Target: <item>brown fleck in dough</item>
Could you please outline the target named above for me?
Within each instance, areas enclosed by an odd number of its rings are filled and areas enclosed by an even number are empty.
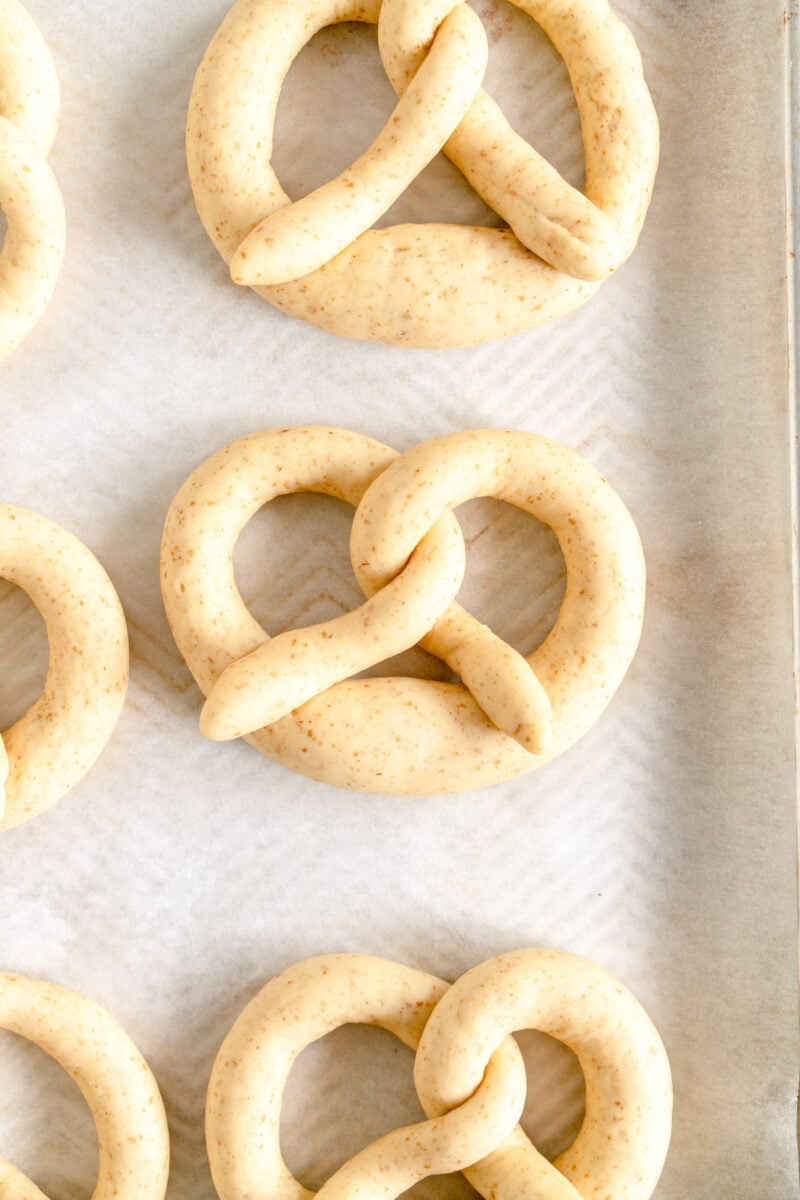
[[[97,1129],[99,1157],[98,1183],[91,1200],[163,1200],[166,1190],[169,1161],[168,1129],[162,1099],[150,1069],[133,1042],[104,1009],[86,997],[47,982],[11,974],[0,974],[0,1027],[34,1043],[56,1060],[78,1085],[91,1112]],[[40,1190],[16,1168],[0,1155],[0,1194],[4,1200],[48,1200]]]
[[[64,208],[58,186],[46,160],[56,133],[59,109],[58,81],[52,57],[38,29],[18,0],[0,0],[0,207],[8,223],[0,257],[0,360],[13,350],[37,322],[51,298],[65,253]]]
[[[334,427],[310,427],[259,432],[230,445],[201,465],[181,488],[169,509],[162,544],[162,594],[175,641],[206,698],[200,729],[215,741],[243,736],[264,753],[303,775],[355,790],[411,795],[461,791],[506,779],[542,765],[573,745],[600,716],[621,682],[638,645],[643,614],[645,575],[640,539],[629,513],[605,480],[578,454],[534,434],[480,429],[426,441],[402,456],[372,440]],[[368,600],[358,609],[337,619],[270,639],[245,606],[234,581],[232,557],[237,536],[259,507],[277,496],[305,490],[328,493],[357,506],[351,536],[351,563]],[[558,537],[567,567],[567,589],[557,622],[546,639],[526,660],[454,602],[464,571],[464,543],[451,509],[474,496],[493,496],[512,503],[549,524]],[[400,678],[349,678],[418,642],[446,661],[464,682],[455,684]]]
[[[319,1200],[346,1200],[354,1196],[391,1200],[428,1175],[461,1170],[483,1196],[521,1200],[649,1200],[660,1176],[670,1140],[672,1091],[669,1063],[660,1037],[641,1005],[616,979],[590,961],[556,950],[522,949],[492,959],[466,973],[450,987],[442,980],[383,959],[354,954],[331,954],[296,964],[272,980],[250,1001],[221,1045],[210,1080],[206,1108],[207,1149],[219,1200],[265,1195],[277,1200],[308,1200],[311,1194],[292,1176],[281,1155],[279,1133],[284,1089],[294,1060],[307,1045],[346,1023],[377,1024],[416,1050],[415,1085],[428,1120],[385,1135],[348,1160],[317,1192]],[[540,1155],[518,1124],[526,1095],[526,1074],[519,1049],[509,1034],[523,1029],[538,1029],[566,1043],[576,1054],[586,1079],[586,1118],[573,1144],[551,1164]]]
[[[527,329],[577,308],[632,253],[645,218],[658,162],[658,125],[633,37],[604,0],[514,0],[544,29],[567,64],[580,115],[586,163],[586,190],[580,193],[518,135],[480,85],[486,62],[486,40],[479,23],[467,5],[441,0],[237,0],[212,41],[196,75],[187,119],[187,153],[190,177],[200,218],[236,282],[249,286],[278,307],[323,328],[348,337],[421,347],[469,346]],[[376,23],[383,65],[400,99],[394,113],[372,146],[343,174],[292,205],[270,164],[275,116],[282,80],[300,49],[321,28],[347,19]],[[433,224],[369,228],[441,148],[483,198],[505,220],[508,229]]]
[[[19,507],[0,505],[0,576],[25,590],[45,621],[50,655],[43,696],[9,729],[0,734],[0,831],[6,830],[51,807],[91,768],[107,743],[119,717],[127,689],[129,660],[127,630],[121,605],[110,579],[89,550],[75,537],[45,517]]]

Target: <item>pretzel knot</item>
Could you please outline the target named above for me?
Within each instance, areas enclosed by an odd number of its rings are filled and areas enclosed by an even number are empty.
[[[493,1200],[649,1200],[661,1173],[670,1138],[672,1091],[668,1058],[658,1034],[641,1005],[617,980],[595,964],[563,952],[527,949],[501,955],[469,971],[450,987],[441,979],[381,959],[351,954],[323,956],[293,966],[267,984],[242,1012],[220,1048],[210,1080],[206,1111],[207,1144],[213,1179],[221,1200],[267,1195],[277,1200],[308,1200],[310,1194],[291,1174],[281,1155],[279,1136],[283,1092],[294,1060],[307,1045],[347,1022],[382,1026],[416,1051],[414,1082],[428,1120],[387,1134],[346,1162],[321,1188],[318,1200],[350,1200],[355,1196],[392,1200],[425,1176],[461,1170],[482,1195]],[[511,1032],[536,1028],[566,1043],[576,1054],[586,1080],[586,1116],[574,1143],[551,1164],[538,1152],[518,1124],[526,1095],[526,1071]]]
[[[170,505],[162,545],[162,592],[176,643],[206,697],[200,729],[215,741],[244,736],[261,751],[299,772],[344,787],[401,795],[462,790],[517,775],[548,761],[572,745],[601,714],[623,677],[638,644],[643,610],[645,563],[632,517],[606,482],[579,455],[536,434],[486,430],[447,435],[417,446],[403,455],[360,435],[326,426],[255,433],[225,448],[195,471]],[[296,491],[322,491],[357,506],[351,534],[351,560],[367,600],[360,608],[334,620],[269,638],[244,605],[233,578],[232,553],[240,530],[264,502]],[[559,540],[567,568],[566,593],[557,622],[543,643],[526,660],[454,601],[465,571],[465,544],[451,508],[474,496],[493,496],[524,509],[551,526]],[[351,679],[354,675],[417,644],[443,659],[463,681],[459,684],[400,678]]]
[[[59,87],[53,59],[38,29],[18,0],[0,0],[0,207],[8,223],[0,257],[0,360],[13,350],[37,322],[51,298],[65,253],[64,209],[58,185],[46,161],[57,130],[59,110]]]
[[[581,121],[586,163],[585,194],[574,188],[513,129],[481,85],[487,62],[487,42],[481,21],[466,4],[438,0],[239,0],[214,38],[196,75],[187,122],[187,151],[190,176],[200,217],[237,283],[251,286],[272,303],[321,327],[351,337],[421,346],[471,345],[538,325],[579,305],[633,252],[648,206],[658,160],[658,126],[634,39],[603,0],[513,0],[547,32],[569,69]],[[346,20],[377,22],[381,60],[400,101],[370,148],[337,178],[291,204],[270,164],[275,116],[282,80],[301,47],[323,26]],[[506,225],[501,230],[436,224],[369,229],[441,149]]]
[[[92,1113],[98,1136],[98,1181],[92,1200],[163,1200],[166,1190],[169,1160],[169,1140],[165,1111],[156,1081],[134,1043],[104,1009],[82,995],[40,980],[0,973],[0,1027],[34,1043],[57,1061],[78,1085]],[[0,1154],[0,1194],[4,1200],[48,1200],[38,1187]]]

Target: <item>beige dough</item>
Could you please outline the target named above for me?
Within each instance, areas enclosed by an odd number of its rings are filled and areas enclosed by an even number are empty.
[[[46,518],[23,508],[0,504],[0,576],[23,589],[41,613],[47,629],[50,657],[43,694],[12,727],[0,734],[0,832],[49,808],[89,771],[110,738],[123,704],[128,683],[128,640],[124,616],[114,586],[91,552],[72,535]]]
[[[77,1083],[91,1112],[97,1129],[99,1153],[98,1182],[91,1200],[164,1200],[169,1164],[169,1138],[163,1103],[154,1077],[135,1045],[123,1030],[99,1005],[79,994],[40,980],[0,973],[0,1027],[29,1040],[53,1057]],[[48,1200],[36,1185],[0,1155],[0,1196],[5,1200]]]
[[[522,432],[483,430],[448,435],[419,445],[403,455],[360,435],[328,426],[268,431],[243,438],[202,463],[180,490],[169,509],[162,544],[162,594],[175,642],[207,699],[200,721],[203,732],[216,741],[243,736],[266,755],[307,776],[355,790],[414,795],[466,790],[532,770],[569,748],[600,716],[622,680],[638,644],[643,613],[645,573],[640,541],[631,517],[609,485],[579,455],[542,437]],[[359,609],[335,620],[270,638],[245,607],[234,580],[232,557],[238,535],[259,507],[277,496],[299,491],[322,491],[356,506],[351,539],[352,566],[368,599]],[[473,496],[494,496],[522,508],[553,527],[567,566],[567,589],[558,619],[548,637],[526,660],[454,602],[464,571],[464,542],[450,509]],[[418,642],[447,662],[464,680],[460,685],[402,678],[349,678]]]
[[[220,1200],[239,1200],[243,1196],[268,1196],[273,1200],[310,1200],[312,1194],[293,1177],[281,1156],[279,1132],[284,1089],[294,1060],[307,1045],[347,1022],[384,1027],[416,1051],[414,1082],[428,1120],[384,1135],[345,1163],[317,1193],[320,1200],[392,1200],[427,1175],[462,1170],[486,1200],[648,1200],[655,1188],[669,1147],[672,1095],[669,1063],[659,1035],[637,1000],[605,970],[583,959],[559,951],[528,949],[501,955],[471,970],[450,987],[440,979],[382,959],[352,954],[327,955],[292,966],[267,984],[246,1007],[223,1042],[212,1071],[206,1106],[206,1137],[212,1175]],[[526,1071],[512,1031],[537,1028],[568,1044],[577,1056],[586,1079],[586,1118],[573,1144],[551,1164],[539,1154],[518,1124],[526,1093]]]
[[[580,306],[632,252],[646,215],[658,160],[658,125],[633,37],[604,0],[514,0],[544,29],[567,64],[579,111],[586,163],[585,195],[571,186],[515,132],[480,84],[486,61],[485,37],[468,5],[445,0],[237,0],[210,45],[195,77],[187,123],[187,153],[190,177],[200,218],[237,283],[248,285],[273,304],[317,326],[348,337],[421,347],[469,346],[536,326]],[[400,100],[374,145],[336,179],[292,204],[271,166],[275,113],[284,76],[302,47],[324,26],[348,20],[376,23],[382,62]],[[509,228],[500,229],[433,224],[369,228],[441,148]]]
[[[56,133],[59,108],[58,80],[52,58],[38,29],[18,0],[0,0],[0,207],[8,223],[0,255],[0,360],[10,353],[36,324],[52,296],[63,258],[65,242],[64,211],[60,191],[46,160]]]

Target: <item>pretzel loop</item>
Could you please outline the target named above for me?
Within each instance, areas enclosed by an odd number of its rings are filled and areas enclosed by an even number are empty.
[[[567,1044],[577,1056],[586,1082],[586,1116],[573,1144],[550,1165],[520,1128],[483,1160],[463,1171],[481,1195],[513,1200],[521,1195],[516,1180],[529,1181],[525,1192],[539,1200],[580,1200],[580,1196],[611,1196],[624,1200],[650,1196],[657,1184],[669,1144],[672,1096],[669,1066],[661,1039],[643,1008],[620,983],[600,967],[574,955],[548,950],[523,950],[499,956],[465,973],[442,999],[423,1032],[415,1062],[415,1084],[426,1113],[435,1115],[462,1104],[483,1076],[489,1049],[515,1030],[538,1029]]]
[[[279,1135],[283,1094],[292,1065],[304,1047],[345,1023],[366,1023],[387,1029],[416,1051],[414,1079],[427,1120],[386,1134],[347,1161],[319,1190],[319,1200],[345,1200],[356,1195],[391,1200],[426,1176],[461,1169],[482,1195],[493,1200],[579,1200],[608,1195],[624,1200],[648,1200],[657,1184],[669,1144],[672,1092],[669,1066],[662,1042],[644,1010],[619,982],[591,962],[557,951],[520,950],[495,958],[467,973],[450,988],[444,981],[385,960],[354,954],[327,955],[291,967],[262,988],[240,1015],[222,1044],[210,1078],[206,1110],[207,1145],[214,1183],[221,1200],[266,1194],[278,1200],[309,1200],[312,1195],[292,1176],[281,1155]],[[526,1075],[520,1052],[509,1033],[521,1029],[539,1029],[565,1042],[576,1052],[586,1079],[586,1118],[573,1145],[552,1164],[537,1152],[517,1122],[525,1099]]]
[[[336,179],[265,217],[245,239],[232,257],[230,269],[233,282],[250,286],[264,286],[289,282],[322,267],[373,225],[383,215],[443,147],[471,106],[486,69],[488,51],[482,23],[472,9],[460,2],[448,11],[433,33],[429,50],[381,133],[364,154]]]
[[[242,1013],[220,1049],[210,1080],[206,1112],[206,1129],[213,1179],[222,1200],[230,1200],[257,1192],[285,1200],[303,1200],[311,1195],[296,1181],[283,1160],[277,1136],[284,1086],[297,1055],[310,1043],[344,1024],[356,1022],[382,1027],[416,1050],[424,1025],[448,985],[439,978],[367,955],[329,955],[298,964],[267,984]],[[520,1118],[526,1090],[525,1070],[517,1046],[507,1039],[490,1058],[484,1078],[466,1103],[457,1111],[390,1133],[364,1149],[332,1176],[318,1193],[320,1200],[345,1200],[367,1185],[369,1196],[389,1200],[426,1176],[459,1169],[478,1146],[487,1150],[507,1136]],[[255,1043],[265,1052],[253,1053]]]
[[[167,517],[162,545],[162,591],[172,634],[207,699],[200,719],[203,732],[217,741],[244,735],[263,752],[310,776],[357,789],[412,794],[460,790],[532,769],[568,748],[599,716],[620,683],[637,646],[642,617],[645,569],[638,535],[629,514],[608,485],[579,455],[533,434],[479,430],[435,439],[400,456],[381,444],[340,429],[313,427],[263,432],[230,445],[198,468],[175,497]],[[351,536],[351,561],[367,599],[360,608],[337,619],[270,638],[246,609],[233,578],[232,553],[239,532],[260,506],[275,496],[301,490],[326,492],[357,506]],[[503,498],[549,523],[558,536],[567,566],[567,591],[556,626],[527,660],[454,602],[464,569],[464,542],[450,509],[471,496]],[[351,679],[352,675],[418,643],[443,659],[462,677],[461,685],[393,678]]]
[[[354,568],[362,586],[369,595],[393,574],[433,517],[475,496],[491,496],[516,505],[548,524],[557,535],[567,568],[567,591],[555,626],[541,646],[525,660],[454,602],[419,643],[452,666],[496,725],[536,755],[562,743],[565,729],[595,719],[587,715],[617,676],[620,659],[630,660],[638,640],[643,566],[639,538],[625,507],[604,480],[575,453],[532,433],[481,430],[449,435],[418,445],[386,469],[367,492],[355,515],[351,540]],[[522,684],[533,679],[536,690],[529,704],[508,702],[508,690],[494,702],[496,678],[510,671]]]
[[[106,572],[87,547],[53,521],[18,506],[0,505],[0,576],[24,590],[40,612],[46,625],[50,656],[43,693],[20,719],[2,734],[0,754],[0,832],[48,809],[84,776],[106,746],[122,709],[128,682],[128,641],[125,620],[117,594]]]
[[[230,551],[240,531],[261,505],[281,495],[303,490],[319,491],[356,505],[370,483],[397,454],[376,441],[340,430],[320,428],[274,431],[248,437],[217,454],[192,476],[173,502],[165,529],[162,560],[168,611],[205,591],[208,580],[216,580],[212,605],[218,604],[225,635],[208,672],[204,670],[201,683],[208,697],[200,721],[204,734],[217,740],[246,735],[278,720],[335,683],[396,654],[418,641],[456,594],[464,573],[465,553],[461,532],[452,515],[435,525],[414,549],[398,578],[354,612],[310,628],[270,638],[245,608],[234,581]],[[222,485],[227,501],[210,511],[202,502]],[[194,542],[198,501],[203,522],[199,545],[185,548],[187,529]]]
[[[443,150],[486,202],[504,219],[523,245],[559,271],[586,281],[602,280],[615,270],[634,247],[624,245],[610,217],[590,198],[567,183],[552,166],[515,132],[495,101],[481,88]],[[401,95],[425,60],[426,48],[448,7],[448,0],[383,0],[378,28],[381,59],[394,89]],[[579,99],[587,161],[597,157],[606,140],[602,116],[593,100],[590,65],[582,55],[572,55],[569,35],[576,22],[575,10],[566,11],[564,4],[546,4],[539,0],[515,0],[542,28],[568,63],[572,63],[571,79]],[[596,19],[610,35],[612,59],[625,36],[624,27],[613,19],[605,4],[594,4]]]
[[[567,65],[579,110],[586,163],[586,192],[577,191],[510,126],[495,102],[480,87],[486,63],[485,37],[476,16],[466,5],[443,0],[237,0],[211,44],[195,77],[187,123],[187,159],[199,215],[237,283],[254,287],[265,299],[315,325],[349,337],[431,347],[472,345],[538,325],[583,303],[633,251],[648,207],[658,159],[658,126],[635,41],[604,0],[513,0],[545,30]],[[348,20],[377,23],[381,59],[400,101],[374,144],[337,178],[292,204],[269,162],[278,97],[285,74],[304,44],[325,25]],[[441,148],[509,227],[500,229],[434,224],[370,228]]]
[[[58,125],[59,91],[54,63],[40,32],[18,0],[0,0],[0,207],[8,223],[0,255],[0,360],[15,348],[41,316],[52,295],[64,255],[64,209],[58,185],[46,161]]]
[[[57,1061],[78,1085],[92,1113],[98,1136],[98,1181],[92,1200],[163,1200],[166,1191],[169,1161],[169,1140],[165,1112],[156,1081],[140,1052],[120,1026],[98,1005],[79,994],[43,981],[10,974],[0,974],[0,1027],[34,1043]],[[48,1200],[25,1175],[0,1155],[0,1193],[4,1200]]]

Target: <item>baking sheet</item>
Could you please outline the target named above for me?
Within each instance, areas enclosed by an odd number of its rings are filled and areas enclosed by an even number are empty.
[[[642,999],[665,1038],[676,1086],[674,1137],[658,1200],[796,1195],[797,1010],[789,412],[786,336],[784,10],[779,0],[729,0],[724,11],[692,0],[623,0],[615,6],[637,35],[662,126],[662,167],[638,252],[583,310],[541,330],[474,350],[425,353],[345,342],[295,322],[231,285],[195,214],[186,177],[182,129],[192,74],[224,11],[216,0],[134,4],[29,0],[60,68],[63,118],[51,161],[66,197],[70,248],[55,300],[33,335],[0,369],[2,498],[50,515],[90,544],[114,579],[129,618],[133,662],[129,700],[112,742],[90,776],[50,813],[5,835],[0,846],[0,962],[89,993],[121,1020],[148,1058],[164,1093],[174,1142],[170,1200],[211,1200],[202,1134],[203,1095],[215,1052],[235,1015],[263,980],[297,959],[334,949],[373,952],[450,977],[505,948],[533,944],[562,947],[600,960]],[[252,429],[306,422],[341,423],[404,449],[424,437],[484,424],[535,430],[577,448],[614,483],[639,522],[650,574],[642,649],[609,712],[574,750],[538,774],[468,795],[413,801],[348,795],[291,775],[243,745],[211,746],[196,731],[199,696],[175,651],[159,604],[157,566],[162,517],[180,483],[205,455]],[[408,1052],[380,1031],[345,1029],[303,1056],[292,1077],[283,1136],[288,1162],[314,1187],[359,1144],[416,1114]],[[279,114],[278,168],[293,196],[330,176],[365,146],[393,104],[369,30],[349,27],[321,35],[290,74]],[[345,507],[301,496],[267,508],[243,535],[236,564],[243,593],[271,633],[349,608],[359,600],[347,560]],[[0,1145],[55,1200],[89,1195],[97,1162],[90,1121],[74,1085],[38,1051],[3,1034]],[[475,501],[464,515],[471,553],[464,602],[525,651],[547,630],[562,588],[560,559],[550,534],[500,505]],[[575,182],[581,180],[580,132],[562,64],[527,20],[502,4],[485,6],[493,51],[488,86],[520,129]],[[0,595],[0,728],[36,696],[47,657],[40,623],[23,596],[8,587]],[[532,1092],[525,1126],[554,1153],[580,1120],[581,1082],[571,1056],[525,1036]],[[480,219],[482,209],[447,163],[434,163],[392,219]],[[471,1194],[458,1178],[419,1186],[420,1196]]]

